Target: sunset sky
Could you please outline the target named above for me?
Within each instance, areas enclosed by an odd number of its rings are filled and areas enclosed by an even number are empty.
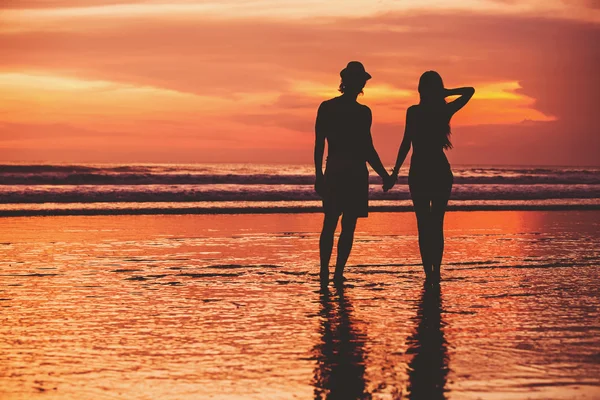
[[[406,107],[418,102],[417,83],[421,73],[432,68],[441,74],[447,87],[474,86],[477,91],[472,101],[452,122],[454,149],[448,155],[455,164],[600,165],[600,133],[598,117],[600,102],[600,0],[327,0],[235,0],[166,2],[149,0],[3,0],[0,5],[0,162],[272,162],[311,163],[315,113],[320,102],[338,94],[339,72],[349,60],[361,60],[373,77],[359,101],[370,106],[374,115],[373,135],[377,149],[390,168],[402,136]]]

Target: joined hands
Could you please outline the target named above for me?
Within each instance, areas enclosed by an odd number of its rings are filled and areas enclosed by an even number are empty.
[[[390,190],[396,183],[397,182],[398,174],[397,172],[392,172],[392,174],[387,177],[386,176],[383,180],[383,185],[382,187],[384,192],[386,192]]]

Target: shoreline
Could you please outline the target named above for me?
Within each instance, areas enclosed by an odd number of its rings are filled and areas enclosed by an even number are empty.
[[[46,216],[79,216],[120,215],[216,215],[255,214],[307,214],[322,213],[322,207],[270,207],[258,208],[232,207],[214,208],[202,207],[182,208],[133,208],[111,209],[62,209],[46,210],[42,209],[24,210],[0,210],[0,217],[23,217]],[[447,212],[506,211],[600,211],[600,204],[549,205],[541,205],[448,205]],[[413,206],[375,206],[369,208],[369,212],[375,213],[386,212],[413,212]]]

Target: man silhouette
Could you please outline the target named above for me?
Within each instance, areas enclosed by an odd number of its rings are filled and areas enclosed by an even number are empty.
[[[357,218],[368,216],[369,173],[365,163],[369,163],[382,178],[387,181],[389,177],[374,147],[370,130],[372,121],[371,109],[357,102],[357,96],[363,93],[363,88],[371,77],[360,62],[352,61],[340,72],[341,80],[339,90],[342,94],[321,104],[318,111],[315,129],[316,135],[314,157],[316,174],[315,189],[323,200],[324,220],[320,238],[320,277],[322,283],[327,283],[329,275],[329,263],[333,247],[334,234],[341,214],[342,216],[342,230],[338,243],[334,282],[339,283],[343,281],[343,271],[352,247]],[[328,154],[325,173],[321,170],[326,140],[328,145]]]

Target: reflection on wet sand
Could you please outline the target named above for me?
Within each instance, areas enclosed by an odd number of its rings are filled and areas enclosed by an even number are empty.
[[[442,302],[440,285],[433,285],[425,283],[422,293],[422,296],[417,315],[418,324],[415,332],[408,340],[409,346],[408,353],[414,354],[408,369],[409,381],[408,390],[410,399],[446,399],[445,388],[449,366],[449,360],[446,340],[444,336],[444,323],[441,317]]]
[[[340,286],[336,290],[335,296],[331,295],[328,287],[322,287],[320,291],[320,315],[322,319],[320,326],[321,341],[314,347],[314,353],[317,365],[314,371],[314,399],[367,399],[371,397],[366,390],[365,367],[366,356],[365,351],[366,334],[360,329],[352,315],[353,309],[349,298],[345,296],[344,288]]]
[[[378,400],[425,398],[472,399],[548,399],[599,398],[600,380],[600,212],[477,212],[448,214],[442,286],[443,314],[438,294],[421,293],[423,282],[414,215],[375,213],[359,224],[347,276],[349,285],[340,299],[337,289],[318,297],[318,232],[321,214],[0,218],[0,399],[78,400],[83,399],[245,399],[370,398]]]

